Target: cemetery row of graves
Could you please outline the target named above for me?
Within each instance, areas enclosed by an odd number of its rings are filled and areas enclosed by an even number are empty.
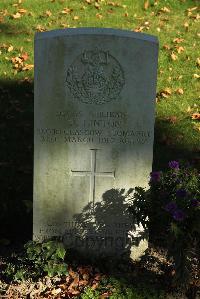
[[[196,0],[133,2],[129,0],[110,2],[106,0],[61,1],[8,1],[0,3],[0,61],[1,65],[0,96],[3,120],[1,124],[1,166],[0,237],[0,297],[5,298],[150,298],[198,298],[200,283],[199,263],[200,231],[199,119],[199,76],[198,38],[199,7]]]

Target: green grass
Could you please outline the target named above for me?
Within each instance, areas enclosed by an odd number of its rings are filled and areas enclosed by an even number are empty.
[[[13,68],[12,58],[27,53],[29,58],[24,62],[29,65],[33,64],[33,57],[34,35],[36,31],[45,30],[62,29],[68,27],[109,27],[121,29],[135,30],[158,36],[160,44],[157,91],[159,96],[167,87],[172,92],[168,97],[158,96],[156,108],[154,159],[154,169],[160,169],[166,166],[168,161],[183,158],[193,161],[200,151],[200,125],[199,120],[192,120],[192,114],[200,111],[199,101],[200,79],[195,77],[200,76],[200,67],[197,62],[200,36],[198,9],[190,10],[198,5],[199,1],[191,0],[149,0],[148,9],[143,9],[146,1],[138,0],[91,0],[89,5],[85,0],[22,0],[20,5],[18,0],[0,0],[0,98],[2,122],[0,127],[1,157],[2,198],[4,202],[1,206],[3,215],[8,215],[11,217],[3,217],[3,226],[1,225],[0,232],[5,238],[18,239],[20,228],[20,238],[30,238],[32,222],[32,216],[30,215],[32,194],[33,119],[33,82],[34,74],[33,69],[28,71],[19,71]],[[124,290],[121,284],[117,289],[115,298],[159,298],[159,295],[151,296],[133,289]],[[87,293],[84,298],[98,298],[94,291],[88,289]],[[13,18],[18,10],[23,8],[27,11],[18,18]],[[181,43],[173,43],[174,38],[184,39]],[[185,48],[182,52],[178,54],[176,46]],[[61,13],[66,8],[70,8],[71,12],[67,14]],[[183,89],[183,94],[177,94],[176,89]],[[175,61],[171,57],[172,53],[178,57]],[[18,203],[19,199],[24,203],[24,208]],[[22,230],[26,221],[26,231]],[[166,44],[170,49],[163,48]],[[16,214],[19,219],[15,222]]]
[[[19,196],[22,192],[24,200],[30,197],[30,190],[32,190],[32,159],[33,119],[33,82],[34,74],[33,69],[20,71],[15,69],[11,59],[27,53],[29,58],[23,62],[28,65],[33,65],[33,57],[34,35],[36,31],[57,29],[69,27],[109,27],[139,31],[158,36],[160,44],[157,91],[158,99],[156,106],[155,138],[154,153],[154,163],[153,168],[158,170],[167,166],[167,161],[181,158],[191,160],[199,163],[198,155],[200,150],[200,125],[199,120],[192,120],[192,114],[200,111],[199,99],[200,79],[200,66],[197,62],[200,36],[199,30],[199,11],[197,7],[199,1],[191,0],[161,0],[157,1],[151,0],[113,0],[72,0],[0,0],[0,95],[1,113],[3,120],[0,130],[1,150],[3,171],[3,178],[8,189],[4,192],[8,197],[9,186],[14,184]],[[19,168],[26,184],[20,189],[18,185],[18,174]],[[171,93],[168,97],[163,97],[162,91],[168,88]],[[175,38],[183,39],[180,43],[173,42]],[[176,89],[182,89],[184,94],[178,94]],[[178,58],[174,61],[171,56],[172,52]],[[178,47],[183,47],[181,53],[177,53]],[[149,4],[145,11],[144,4],[148,2]],[[69,12],[64,14],[67,7]],[[23,193],[26,188],[27,194]]]
[[[50,30],[71,27],[109,27],[132,30],[137,30],[158,36],[160,43],[158,78],[157,89],[158,93],[167,87],[171,89],[171,95],[167,98],[160,97],[156,109],[156,143],[155,156],[158,151],[158,157],[156,156],[155,160],[161,156],[166,147],[176,148],[181,153],[188,152],[188,157],[199,151],[199,136],[200,130],[199,121],[190,119],[192,114],[199,111],[199,98],[198,89],[200,89],[199,78],[195,78],[194,74],[200,75],[199,67],[196,62],[198,57],[199,37],[198,31],[199,21],[199,13],[198,8],[190,10],[198,5],[198,1],[186,0],[164,0],[156,1],[150,0],[146,11],[144,8],[144,1],[138,0],[120,0],[116,1],[102,0],[97,1],[93,0],[75,0],[71,1],[57,0],[53,1],[49,0],[26,0],[19,4],[18,1],[2,0],[0,4],[0,13],[1,17],[0,30],[1,28],[0,40],[1,46],[4,44],[8,47],[1,47],[0,63],[0,74],[1,80],[23,80],[25,76],[33,79],[33,70],[18,72],[14,70],[10,59],[20,55],[20,48],[22,53],[27,52],[29,56],[27,63],[33,65],[33,41],[35,32],[39,30]],[[20,18],[13,18],[22,7],[26,12],[21,14]],[[173,43],[174,38],[181,38],[184,40],[180,43]],[[185,48],[183,52],[177,53],[176,46]],[[72,10],[67,14],[63,14],[64,8],[69,8]],[[177,56],[177,60],[172,60],[171,55],[172,51]],[[177,94],[176,90],[180,88],[183,89],[183,94]],[[8,48],[11,44],[14,49],[9,53]],[[170,48],[169,50],[162,48],[167,44]],[[174,123],[170,118],[175,116],[176,117]],[[156,166],[160,167],[159,163],[155,162]]]
[[[200,67],[197,62],[200,36],[199,30],[199,11],[197,7],[199,1],[191,0],[149,0],[149,5],[145,11],[144,4],[148,0],[86,0],[0,0],[0,111],[2,118],[2,123],[0,127],[0,138],[1,146],[0,153],[1,159],[2,197],[4,201],[11,204],[4,205],[5,210],[1,213],[5,215],[7,210],[14,217],[10,211],[19,197],[25,204],[25,208],[30,210],[32,198],[33,144],[33,82],[34,74],[33,69],[20,71],[15,69],[11,59],[27,53],[29,58],[23,64],[32,65],[34,56],[33,49],[35,32],[39,30],[50,30],[71,27],[109,27],[140,31],[158,36],[160,44],[157,88],[158,100],[156,106],[154,157],[153,169],[158,170],[166,167],[169,160],[184,159],[195,162],[197,167],[199,162],[198,156],[200,149],[200,125],[199,120],[192,120],[192,114],[200,111],[199,99],[200,79],[195,77],[200,76]],[[24,221],[24,212],[19,206],[19,223]],[[167,88],[171,93],[166,99],[161,92]],[[175,38],[183,39],[180,43],[173,42]],[[183,47],[183,51],[179,54],[176,47]],[[177,94],[176,89],[182,89],[184,94]],[[171,53],[176,54],[176,61],[171,58]],[[12,225],[13,234],[16,235],[15,226]],[[7,219],[4,227],[11,225]],[[65,9],[68,8],[69,13],[64,14]]]

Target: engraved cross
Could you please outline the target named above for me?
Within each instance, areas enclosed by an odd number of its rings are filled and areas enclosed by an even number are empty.
[[[115,171],[111,172],[97,172],[96,169],[96,161],[97,153],[98,149],[90,149],[91,153],[91,170],[71,170],[72,175],[75,176],[89,176],[90,178],[90,191],[89,202],[92,202],[94,206],[95,200],[95,193],[96,177],[110,177],[115,178]]]

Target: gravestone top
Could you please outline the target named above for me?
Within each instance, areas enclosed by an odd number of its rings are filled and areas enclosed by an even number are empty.
[[[73,28],[48,32],[37,33],[35,39],[34,110],[34,178],[33,233],[34,240],[40,241],[54,237],[60,237],[65,243],[67,247],[79,249],[83,252],[97,254],[105,253],[111,255],[118,255],[122,253],[131,251],[135,259],[147,246],[147,242],[144,237],[145,233],[144,229],[137,225],[128,212],[132,199],[129,190],[137,186],[147,187],[152,165],[154,130],[154,119],[158,49],[158,42],[156,37],[130,31],[106,28]]]
[[[109,36],[116,35],[120,37],[128,38],[132,38],[139,39],[155,43],[158,43],[158,38],[155,36],[143,33],[134,32],[134,31],[125,30],[109,28],[102,28],[88,27],[85,27],[81,28],[71,28],[54,30],[47,32],[37,32],[35,35],[35,39],[51,38],[56,37],[61,37],[66,35],[70,36],[77,35],[88,35],[86,34],[93,35],[107,35]]]

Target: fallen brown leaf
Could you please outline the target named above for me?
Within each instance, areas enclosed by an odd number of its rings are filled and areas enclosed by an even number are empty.
[[[44,32],[46,29],[41,25],[37,25],[36,28],[36,30],[40,32]]]
[[[111,292],[106,292],[102,294],[102,296],[101,294],[99,298],[101,299],[105,298],[109,298],[112,294]]]
[[[69,28],[70,27],[69,24],[63,23],[60,25],[65,28]]]
[[[174,52],[172,52],[171,55],[170,55],[172,60],[174,61],[178,59],[177,54],[176,56]]]
[[[21,57],[25,62],[29,57],[28,55],[27,52],[24,52],[21,56]]]
[[[34,68],[34,65],[32,64],[25,64],[23,68],[21,69],[24,71],[30,70]]]
[[[23,8],[19,8],[17,11],[18,13],[23,14],[27,13],[27,10]]]
[[[68,274],[68,277],[67,275],[65,279],[67,284],[70,282],[71,278]]]
[[[176,91],[176,93],[182,95],[184,92],[182,88],[178,88]]]
[[[99,13],[97,13],[96,16],[98,19],[102,19],[103,17],[103,15]]]
[[[149,7],[149,0],[146,0],[144,3],[144,8],[146,11]]]
[[[16,56],[17,57],[12,57],[11,59],[12,63],[17,63],[15,62],[21,63],[23,61],[20,57]]]
[[[100,9],[100,4],[96,2],[95,3],[94,5],[96,9]]]
[[[62,288],[57,288],[59,289],[53,289],[51,292],[52,295],[55,296],[59,294],[59,292],[60,294],[62,290],[60,289]]]
[[[70,268],[68,272],[69,272],[69,274],[72,278],[76,278],[78,274],[76,273],[78,272],[75,272]]]
[[[115,13],[114,12],[113,8],[111,8],[107,10],[107,13],[111,14]]]
[[[193,113],[191,116],[192,119],[196,120],[200,120],[200,113]]]
[[[18,19],[21,18],[21,14],[17,12],[17,13],[12,15],[13,20],[14,19]]]
[[[191,18],[198,20],[200,19],[200,14],[195,14],[197,15],[192,15]]]
[[[187,11],[190,12],[191,12],[197,9],[199,7],[195,6],[197,7],[188,8]]]
[[[63,14],[68,14],[72,12],[73,10],[67,7],[65,8],[60,12]]]
[[[46,16],[50,17],[52,14],[50,10],[47,10],[45,13]]]
[[[188,22],[185,22],[184,25],[186,31],[188,31],[189,30],[189,26]]]
[[[7,16],[9,14],[7,9],[3,10],[2,9],[1,13],[3,16]]]
[[[78,272],[82,275],[86,274],[89,275],[89,273],[93,270],[89,267],[78,267]]]
[[[136,32],[142,32],[145,27],[143,26],[141,26],[136,28],[133,30]]]
[[[121,5],[117,2],[110,1],[112,2],[108,2],[107,5],[111,6],[118,7],[126,8],[128,6],[124,5]]]
[[[165,88],[158,93],[157,95],[158,101],[159,99],[160,98],[168,98],[172,93],[172,92],[171,88],[167,87]]]
[[[185,40],[182,38],[174,38],[173,41],[173,43],[178,43],[176,44],[183,42]]]
[[[79,286],[85,286],[89,284],[89,281],[87,280],[80,280],[79,282]]]
[[[13,51],[14,47],[11,45],[10,45],[7,50],[9,52]]]
[[[88,273],[84,273],[83,276],[84,281],[85,280],[89,280],[89,276],[90,277]]]
[[[96,282],[90,287],[94,290],[98,288],[97,287],[100,285],[98,284],[100,283]]]
[[[167,87],[165,89],[164,88],[162,92],[164,92],[169,95],[173,94],[172,93],[172,92],[171,88]]]
[[[200,132],[200,124],[195,124],[193,127],[196,131]]]
[[[75,16],[74,15],[73,20],[79,20],[79,16]]]
[[[166,7],[164,7],[160,9],[160,12],[169,13],[170,11],[170,9]]]
[[[99,281],[102,277],[103,276],[99,273],[95,274],[95,278],[94,276],[95,280]]]
[[[79,284],[79,276],[77,276],[77,278],[76,276],[70,285],[69,285],[68,289],[71,293],[74,289],[75,288],[77,288]]]
[[[193,77],[197,79],[199,79],[200,77],[200,75],[196,74],[193,74]]]
[[[172,77],[170,75],[167,80],[169,83],[172,79]]]
[[[181,46],[177,46],[175,47],[178,53],[179,55],[180,53],[185,51],[185,48]]]
[[[19,56],[13,57],[12,56],[11,61],[13,65],[14,70],[15,68],[14,74],[15,74],[19,71],[25,71],[30,70],[35,66],[31,64],[24,64],[24,60],[25,62],[28,58],[28,54],[26,52],[22,54]]]
[[[164,46],[163,44],[163,48],[167,50],[170,50],[171,49],[169,45],[165,44]]]
[[[76,296],[80,294],[80,291],[78,290],[73,290],[72,289],[71,294]]]
[[[197,66],[200,67],[200,58],[197,58],[196,61]]]

